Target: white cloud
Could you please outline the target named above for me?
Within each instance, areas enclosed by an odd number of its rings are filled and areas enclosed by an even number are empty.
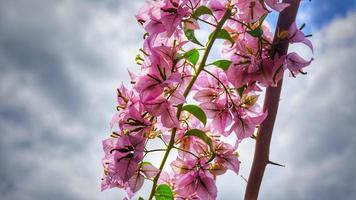
[[[122,65],[128,68],[132,66],[136,67],[133,61],[134,53],[138,47],[137,43],[142,34],[131,11],[137,10],[138,2],[126,3],[125,7],[118,4],[112,12],[106,7],[100,6],[93,2],[81,2],[63,1],[52,3],[45,1],[38,1],[28,5],[26,1],[20,1],[7,4],[5,10],[14,12],[2,12],[0,23],[9,29],[2,29],[2,35],[0,52],[2,60],[0,64],[2,73],[0,81],[1,117],[0,122],[1,132],[1,179],[0,184],[2,199],[98,199],[119,198],[124,196],[122,191],[114,190],[103,193],[100,192],[100,179],[102,175],[101,159],[102,155],[101,140],[109,135],[108,122],[114,109],[115,89],[121,81],[127,80],[126,71]],[[80,102],[83,107],[77,114],[62,100],[63,96],[56,96],[60,99],[54,101],[51,95],[57,93],[56,88],[71,91],[67,97],[72,102]],[[61,65],[54,65],[44,62],[46,54],[39,56],[43,49],[59,60]],[[17,48],[25,45],[28,49],[19,52]],[[10,51],[6,46],[6,42],[10,43],[14,50]],[[64,88],[68,81],[71,88]],[[20,39],[23,43],[15,44]],[[36,34],[43,37],[32,37]],[[51,69],[59,73],[51,73]],[[16,28],[16,34],[11,33]],[[53,90],[44,90],[45,87]]]

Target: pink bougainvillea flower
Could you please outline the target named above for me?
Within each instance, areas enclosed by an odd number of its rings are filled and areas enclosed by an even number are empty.
[[[166,112],[172,108],[171,104],[163,97],[158,97],[149,101],[146,101],[144,102],[145,110],[147,110],[151,115],[156,116],[160,116],[165,112]]]
[[[313,46],[310,40],[306,38],[304,34],[297,26],[295,22],[293,22],[288,30],[288,38],[290,43],[302,43],[306,45],[313,51]]]
[[[148,67],[152,65],[151,62],[153,60],[152,56],[155,56],[160,55],[158,51],[160,51],[165,54],[167,54],[163,56],[166,58],[169,57],[173,60],[176,56],[178,50],[180,50],[183,45],[187,44],[187,42],[184,38],[180,36],[167,38],[167,37],[160,34],[156,35],[149,35],[144,42],[143,47],[144,52],[145,50],[145,56],[150,59],[148,59],[149,63],[144,66],[142,66],[143,68]],[[154,58],[160,60],[161,58],[159,57]]]
[[[117,124],[120,118],[125,110],[133,106],[135,106],[138,104],[139,100],[138,96],[137,95],[134,91],[135,90],[128,90],[122,83],[121,85],[117,90],[117,108],[118,112],[115,113],[112,118],[110,123],[110,127],[113,128],[114,125]]]
[[[207,102],[211,102],[215,100],[219,97],[220,93],[217,90],[208,88],[206,89],[202,89],[198,91],[195,94],[193,98],[197,101],[200,102],[204,103]]]
[[[149,132],[152,130],[153,126],[152,122],[147,119],[146,120],[143,116],[146,114],[140,114],[143,112],[139,112],[136,108],[132,107],[131,106],[128,110],[122,117],[119,121],[119,125],[122,132],[130,134],[131,136],[142,137],[144,136],[144,134]]]
[[[161,115],[161,118],[160,118],[163,125],[164,126],[168,128],[179,128],[179,122],[177,117],[176,114],[177,111],[175,107],[172,107],[168,102],[167,104],[167,108],[165,112]]]
[[[193,30],[199,29],[200,27],[196,19],[192,18],[188,18],[190,19],[186,19],[184,22],[184,29],[188,29]]]
[[[203,103],[208,102],[217,101],[224,92],[224,88],[221,84],[228,85],[228,82],[226,74],[223,70],[216,68],[211,69],[213,70],[209,70],[211,74],[209,74],[206,72],[202,72],[196,81],[196,84],[195,84],[193,89],[197,91],[193,97],[196,101]],[[211,76],[214,75],[215,77]],[[218,78],[219,80],[216,79]]]
[[[274,60],[269,59],[266,52],[260,51],[258,50],[260,45],[258,40],[254,37],[248,35],[242,40],[238,40],[232,48],[227,47],[224,52],[226,57],[230,59],[232,63],[227,72],[227,76],[229,81],[237,88],[238,88],[246,84],[251,84],[257,81],[264,83],[270,83],[276,71]],[[269,35],[266,35],[266,38],[269,38]]]
[[[237,174],[239,174],[240,162],[237,157],[236,152],[237,146],[233,146],[227,143],[223,142],[220,142],[215,145],[215,152],[216,156],[215,158],[215,162],[219,164],[218,166],[220,166],[224,169],[229,169],[233,171]]]
[[[159,170],[150,163],[143,162],[140,167],[140,169],[136,171],[136,172],[129,180],[127,184],[126,189],[127,192],[129,197],[132,198],[135,193],[140,189],[142,188],[144,182],[145,176],[148,180],[149,179],[155,176],[156,176],[159,171]]]
[[[145,102],[144,105],[148,112],[155,116],[160,116],[161,121],[164,127],[169,128],[179,127],[179,123],[178,119],[176,115],[176,111],[177,109],[168,101],[164,98],[160,97],[153,100]]]
[[[101,180],[101,191],[103,191],[112,188],[124,188],[125,186],[120,180],[116,180],[111,178],[111,177],[107,175],[108,172],[106,171],[107,163],[106,165],[107,161],[104,159],[101,161],[103,162],[104,172],[105,173],[103,178]]]
[[[220,20],[223,16],[226,10],[227,6],[229,2],[226,0],[203,0],[205,5],[210,8],[214,15],[217,20]]]
[[[151,54],[148,59],[150,60],[149,64],[147,67],[148,73],[138,78],[135,87],[136,91],[140,94],[140,101],[148,112],[152,115],[157,117],[161,116],[161,121],[165,127],[170,128],[177,127],[179,126],[179,122],[176,116],[176,106],[186,102],[185,98],[182,93],[184,93],[180,87],[182,82],[182,76],[175,68],[175,61],[178,48],[179,50],[179,45],[172,48],[164,46],[154,47],[151,48]]]
[[[207,164],[205,164],[205,161],[199,163],[201,164],[197,165],[199,162],[196,160],[184,160],[178,159],[172,162],[171,165],[173,169],[177,175],[176,178],[176,182],[177,188],[176,193],[181,196],[189,196],[195,193],[200,199],[214,200],[217,196],[217,189],[215,183],[215,177],[204,168],[204,167],[208,168]]]
[[[146,178],[150,179],[154,177],[158,174],[159,170],[160,169],[158,169],[150,163],[145,162],[143,163],[142,163],[140,171],[144,174]]]
[[[237,88],[238,88],[245,85],[246,84],[252,84],[256,81],[264,86],[275,86],[282,77],[283,73],[283,62],[285,58],[283,57],[279,58],[277,57],[274,59],[267,58],[262,60],[259,66],[260,68],[259,70],[251,73],[247,72],[247,68],[235,66],[229,68],[227,73],[229,81]]]
[[[253,82],[251,81],[254,79],[252,79],[250,74],[248,73],[246,68],[241,67],[237,67],[233,66],[228,69],[227,74],[229,80],[236,88],[240,88],[241,87],[247,83]]]
[[[282,0],[265,0],[265,2],[269,7],[278,12],[280,12],[284,10],[284,9],[290,5],[291,4],[285,3],[284,4]]]
[[[238,142],[239,142],[246,138],[251,137],[257,125],[260,125],[266,117],[267,116],[267,112],[263,112],[262,108],[261,108],[256,104],[258,96],[254,95],[250,96],[245,96],[239,101],[240,107],[236,108],[236,112],[232,112],[234,116],[234,121],[229,133],[234,132],[237,136],[237,138]]]
[[[122,83],[121,85],[117,90],[117,101],[118,107],[120,107],[122,109],[129,107],[129,106],[134,104],[138,102],[138,98],[137,97],[132,90],[128,90]]]
[[[284,64],[285,69],[289,69],[293,74],[293,75],[297,74],[304,71],[301,70],[305,67],[309,66],[313,60],[313,58],[308,61],[299,56],[297,53],[293,52],[288,54],[286,59],[285,66]]]
[[[257,49],[258,42],[255,38],[248,36],[247,35],[247,40],[241,40],[236,42],[236,51],[235,55],[237,56],[232,57],[232,62],[233,62],[235,66],[243,67],[247,67],[247,72],[250,73],[257,71],[261,68],[259,66],[260,62],[260,58],[256,56],[258,56],[257,52],[258,48]]]
[[[138,172],[132,176],[128,181],[126,189],[127,193],[130,199],[131,198],[132,198],[137,191],[142,188],[144,181],[144,176],[142,175],[143,174]]]
[[[178,47],[171,48],[169,47],[161,46],[159,47],[153,47],[151,50],[151,54],[148,58],[150,61],[147,67],[148,69],[148,73],[138,78],[135,88],[140,95],[141,102],[151,101],[159,96],[164,92],[176,98],[178,98],[182,96],[178,93],[182,91],[176,88],[178,87],[182,80],[180,72],[176,72],[174,63],[176,58]],[[172,93],[176,93],[172,95]],[[182,100],[185,101],[185,99]]]
[[[103,147],[105,154],[105,156],[103,160],[106,167],[107,174],[110,178],[114,184],[119,183],[127,183],[129,180],[135,173],[138,167],[139,162],[143,159],[144,143],[144,138],[135,137],[131,137],[125,134],[121,134],[118,138],[110,138],[103,141]]]
[[[161,8],[162,12],[161,16],[162,22],[167,32],[168,37],[172,35],[177,29],[176,29],[180,24],[183,18],[188,15],[190,10],[189,9],[186,4],[187,0],[182,1],[180,0],[174,0],[170,1],[164,1],[167,3]]]
[[[268,12],[264,7],[264,5],[262,5],[260,0],[237,0],[237,4],[239,7],[238,16],[239,20],[245,21],[248,22],[255,22],[261,18],[261,16],[262,16]]]
[[[268,58],[263,59],[261,63],[261,70],[252,75],[253,76],[252,80],[256,80],[260,85],[267,87],[267,86],[271,86],[275,87],[279,81],[280,80],[282,79],[283,75],[283,61],[285,60],[285,56],[280,57],[276,56],[274,59]]]
[[[216,68],[212,68],[214,69],[210,69],[209,71],[211,74],[206,72],[202,72],[196,81],[195,86],[194,84],[194,89],[198,90],[206,88],[218,89],[222,90],[223,89],[221,85],[218,85],[222,83],[226,85],[228,83],[227,79],[226,74],[222,69]],[[214,77],[211,75],[212,73],[215,77]],[[215,79],[218,78],[219,80]]]
[[[186,1],[179,1],[173,0],[171,1],[151,1],[142,8],[139,13],[136,17],[139,23],[142,24],[146,31],[151,35],[152,35],[164,32],[168,38],[177,30],[177,28],[181,23],[183,18],[189,15],[189,9],[186,5]]]
[[[196,193],[199,198],[200,196],[200,199],[213,200],[215,200],[217,196],[217,189],[214,178],[211,174],[209,177],[208,173],[204,173],[203,171],[200,171],[196,179],[197,183]]]
[[[228,107],[226,103],[226,100],[222,99],[220,101],[216,102],[208,102],[200,104],[201,108],[204,110],[208,117],[212,119],[213,120],[211,126],[213,131],[216,131],[222,134],[225,134],[225,129],[230,125],[232,121],[232,117]]]
[[[136,17],[137,21],[141,24],[148,33],[154,35],[165,31],[165,27],[164,26],[160,20],[161,16],[161,12],[160,8],[164,5],[162,1],[148,1],[148,2],[145,6],[140,9],[139,13]]]

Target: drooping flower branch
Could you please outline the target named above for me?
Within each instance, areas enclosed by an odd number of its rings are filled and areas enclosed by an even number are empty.
[[[117,111],[110,122],[113,132],[110,138],[103,141],[105,155],[103,159],[104,175],[102,182],[102,190],[115,187],[126,189],[129,199],[142,187],[145,179],[152,181],[152,189],[147,199],[216,199],[217,195],[216,178],[229,170],[239,173],[240,162],[237,151],[240,142],[248,138],[256,138],[253,134],[268,115],[268,110],[263,111],[257,103],[258,96],[262,91],[261,87],[275,87],[282,78],[283,71],[289,70],[292,76],[304,73],[304,69],[312,61],[306,61],[294,52],[287,55],[277,54],[276,44],[280,42],[304,43],[312,48],[311,43],[294,24],[286,31],[276,33],[277,43],[272,40],[273,36],[265,19],[272,10],[281,11],[290,5],[277,0],[159,0],[147,2],[136,17],[146,32],[144,36],[144,44],[140,54],[136,56],[136,61],[141,67],[141,73],[137,75],[130,72],[132,90],[122,85],[118,88]],[[223,40],[222,59],[206,63],[216,40]],[[202,22],[212,29],[205,46],[194,35],[200,28]],[[163,152],[163,157],[158,169],[146,159],[146,155],[154,152]],[[166,148],[148,150],[148,143],[152,140],[161,141]],[[176,149],[176,159],[170,162],[172,172],[164,171],[168,157]]]

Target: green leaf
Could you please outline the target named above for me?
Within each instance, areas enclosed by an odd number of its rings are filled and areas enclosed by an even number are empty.
[[[197,19],[202,15],[208,14],[209,15],[213,15],[212,11],[207,7],[205,6],[200,6],[200,7],[196,9],[192,15],[193,18],[196,19]]]
[[[189,61],[194,65],[196,65],[196,64],[199,59],[199,51],[197,49],[193,49],[189,51],[185,53],[184,52],[183,58],[185,58]]]
[[[166,184],[162,184],[158,186],[155,192],[155,196],[156,200],[173,200],[173,193],[170,187]]]
[[[218,60],[214,62],[207,65],[214,65],[224,70],[224,71],[228,69],[232,62],[228,60]]]
[[[186,105],[182,107],[182,111],[187,111],[192,114],[197,118],[205,125],[206,125],[207,119],[205,112],[198,106],[196,105]]]
[[[210,150],[212,154],[210,158],[207,162],[207,163],[211,161],[215,158],[215,154],[213,144],[211,138],[207,136],[205,132],[201,130],[197,129],[192,129],[188,130],[185,134],[185,136],[192,136],[197,137],[205,142],[205,143],[209,145]]]
[[[195,35],[194,30],[188,29],[184,29],[184,33],[188,40],[192,42],[201,46],[204,46],[196,39]]]
[[[260,19],[258,23],[259,23],[258,27],[255,28],[255,29],[248,31],[247,31],[250,35],[254,37],[258,37],[258,38],[262,36],[263,34],[263,32],[262,25],[267,16],[267,14],[263,15]]]
[[[138,200],[144,200],[144,198],[143,197],[139,197]]]
[[[247,31],[251,36],[256,37],[261,37],[263,35],[263,31],[261,26],[257,27],[257,28],[253,30]]]
[[[224,39],[230,41],[233,45],[234,41],[228,32],[229,31],[227,31],[224,29],[220,29],[216,36],[216,39]],[[210,41],[213,35],[214,35],[215,31],[211,33],[209,37],[209,39]]]

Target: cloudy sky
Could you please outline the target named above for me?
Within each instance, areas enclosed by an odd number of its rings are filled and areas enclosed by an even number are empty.
[[[134,57],[141,45],[143,32],[134,19],[134,14],[144,2],[140,0],[125,1],[120,0],[0,0],[0,197],[5,200],[43,200],[120,199],[125,195],[116,189],[100,193],[100,180],[102,173],[100,160],[103,154],[101,148],[101,140],[107,137],[110,131],[108,123],[114,111],[115,99],[115,89],[122,81],[127,82],[127,69],[135,71],[137,67],[134,62]],[[293,200],[336,199],[356,199],[356,161],[355,157],[356,153],[356,91],[356,68],[354,59],[356,58],[356,4],[354,0],[304,1],[299,14],[299,24],[306,22],[308,33],[312,33],[315,47],[314,56],[315,60],[308,70],[308,75],[294,79],[287,76],[284,84],[276,126],[272,142],[271,160],[287,165],[285,169],[268,165],[259,199]],[[245,183],[241,177],[229,173],[218,178],[218,199],[229,200],[242,199]],[[240,150],[242,165],[241,175],[247,177],[253,153],[253,141],[243,142]],[[303,46],[292,46],[307,57],[311,54]]]

